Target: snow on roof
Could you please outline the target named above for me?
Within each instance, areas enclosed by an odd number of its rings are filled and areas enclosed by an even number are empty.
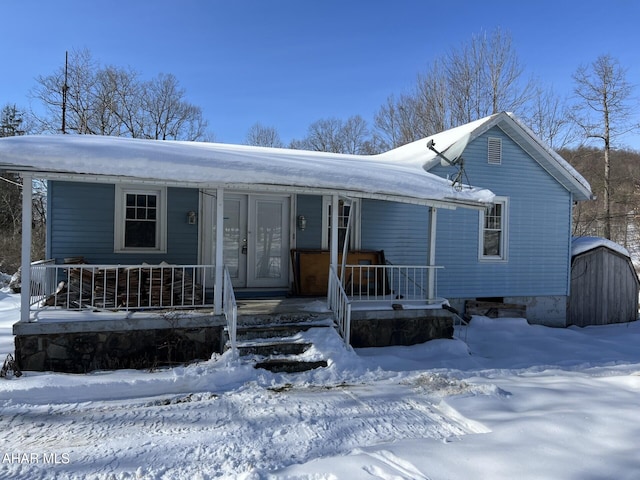
[[[436,149],[447,157],[447,152],[458,151],[472,141],[494,126],[502,128],[507,134],[512,136],[527,152],[575,195],[577,200],[587,200],[592,198],[591,188],[587,180],[565,160],[541,140],[512,113],[502,112],[436,134],[430,137],[413,142],[382,154],[381,157],[393,159],[401,163],[410,163],[416,166],[421,165],[427,172],[440,163],[440,158],[437,153],[427,148],[427,142],[432,140]]]
[[[368,198],[385,198],[420,203],[440,202],[464,205],[492,202],[493,193],[483,188],[465,188],[457,191],[449,181],[427,172],[411,158],[399,159],[383,155],[367,156],[212,143],[148,140],[87,135],[40,135],[0,138],[0,169],[38,173],[45,177],[60,174],[91,176],[124,177],[131,181],[140,180],[175,182],[210,188],[217,186],[250,188],[258,185],[285,188],[335,191]]]
[[[605,238],[585,236],[583,237],[573,237],[572,242],[572,257],[599,247],[605,247],[617,252],[627,257],[631,257],[628,250],[622,246],[612,241]]]

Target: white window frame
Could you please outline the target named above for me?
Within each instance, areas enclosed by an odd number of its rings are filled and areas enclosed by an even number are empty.
[[[488,210],[479,212],[479,240],[478,257],[481,262],[508,262],[509,230],[509,198],[497,196],[494,199],[493,204],[500,204],[502,212],[501,219],[501,224],[500,251],[499,255],[484,255],[485,231],[485,224],[486,214]]]
[[[352,216],[352,220],[350,236],[350,240],[351,250],[360,250],[360,202],[356,199],[350,199],[351,207],[353,209]],[[330,241],[329,236],[329,232],[331,224],[329,214],[332,201],[332,196],[323,196],[322,215],[322,249],[328,250]]]
[[[150,187],[146,185],[126,185],[116,184],[115,189],[114,238],[114,253],[166,253],[167,225],[167,191],[166,187]],[[157,198],[156,206],[157,210],[156,217],[156,245],[152,248],[125,247],[126,197],[127,194],[132,194],[155,195]]]

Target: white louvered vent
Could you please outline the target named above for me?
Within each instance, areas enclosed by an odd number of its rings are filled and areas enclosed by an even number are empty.
[[[491,164],[500,165],[502,160],[502,150],[501,139],[493,137],[488,137],[488,163]]]

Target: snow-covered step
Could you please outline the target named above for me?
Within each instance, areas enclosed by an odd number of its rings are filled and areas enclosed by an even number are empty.
[[[313,345],[309,343],[292,340],[283,340],[279,341],[254,341],[238,342],[237,345],[238,352],[240,356],[246,356],[253,355],[265,357],[280,356],[299,355],[307,351]]]

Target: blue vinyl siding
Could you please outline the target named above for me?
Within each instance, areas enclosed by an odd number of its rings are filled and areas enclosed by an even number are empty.
[[[362,203],[361,228],[361,249],[384,250],[386,260],[396,265],[426,265],[428,250],[428,207],[366,199]]]
[[[440,210],[438,216],[436,263],[446,268],[438,274],[438,293],[446,298],[469,297],[568,295],[569,256],[572,200],[571,194],[564,188],[514,142],[498,128],[495,127],[469,144],[463,155],[468,179],[471,184],[491,189],[495,194],[509,199],[508,240],[508,262],[499,263],[478,261],[479,213],[460,209],[453,211]],[[502,138],[502,163],[498,165],[487,164],[487,137]],[[430,172],[443,176],[456,170],[449,167],[436,166]]]
[[[126,253],[114,254],[114,201],[115,185],[103,184],[50,181],[48,186],[49,216],[47,254],[49,258],[54,258],[61,262],[66,258],[82,256],[91,264],[115,264],[158,263],[162,262],[186,264],[197,263],[198,245],[198,226],[187,224],[187,212],[192,211],[198,212],[198,191],[194,189],[167,188],[167,252],[138,254]]]
[[[296,247],[299,249],[320,249],[322,245],[322,202],[323,204],[322,196],[314,195],[297,195],[297,201],[296,224]],[[302,214],[307,220],[306,229],[303,231],[297,228],[297,217]]]

